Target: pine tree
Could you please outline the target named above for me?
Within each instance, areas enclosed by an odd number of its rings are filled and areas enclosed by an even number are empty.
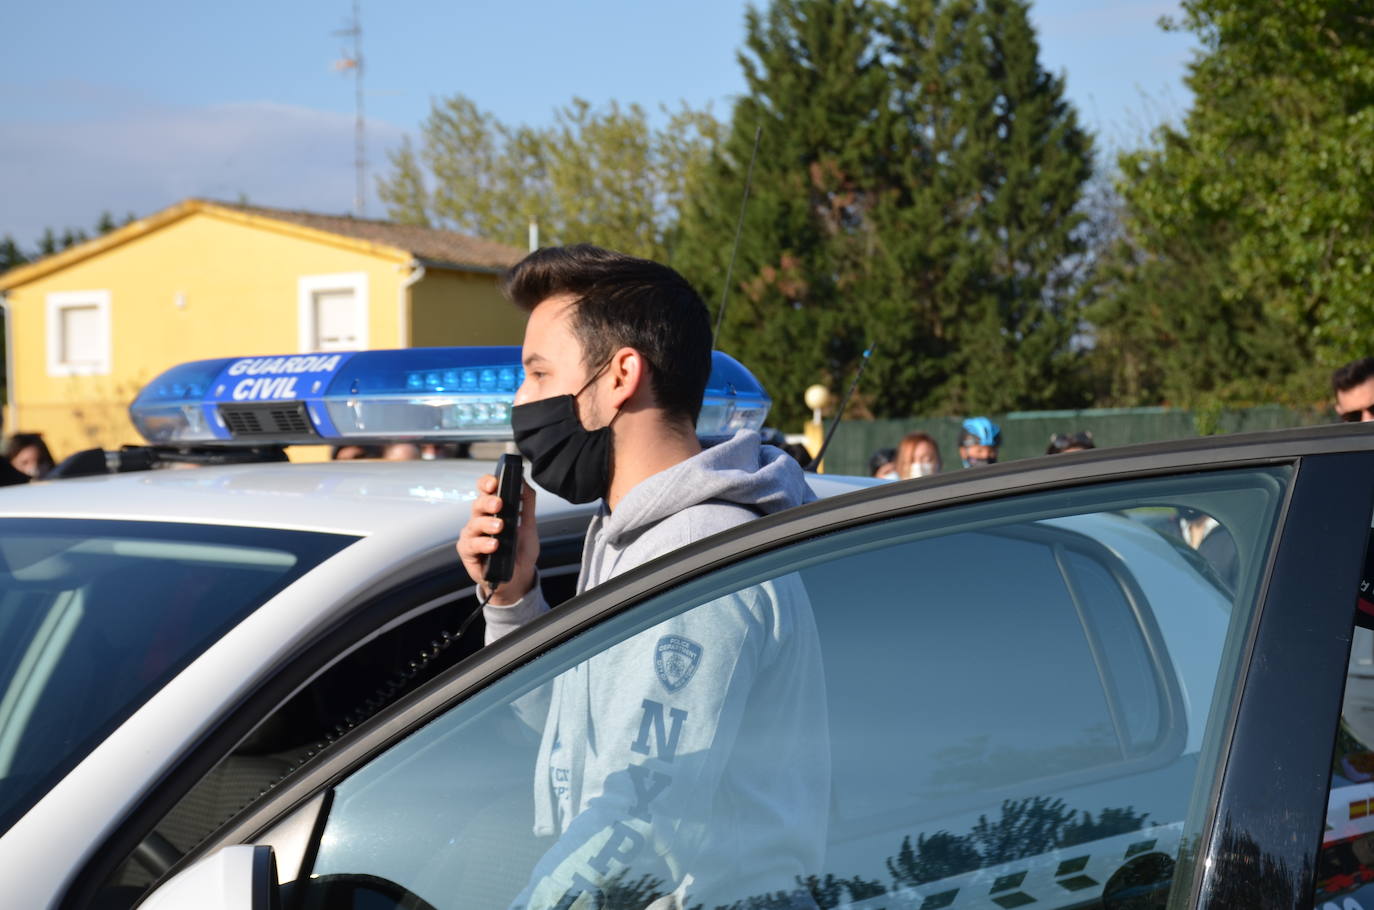
[[[1077,324],[1066,265],[1081,249],[1078,206],[1091,171],[1091,142],[1063,94],[1063,80],[1042,70],[1025,0],[908,0],[898,5],[889,26],[896,90],[893,148],[898,148],[896,190],[878,211],[881,262],[888,288],[885,338],[901,338],[899,353],[876,409],[890,414],[995,412],[1075,403],[1069,342]]]
[[[813,381],[845,386],[865,345],[877,343],[859,400],[863,411],[880,417],[1078,404],[1069,345],[1078,320],[1066,266],[1080,250],[1078,205],[1091,167],[1091,142],[1063,95],[1062,80],[1043,71],[1024,0],[906,0],[895,5],[778,0],[765,15],[750,13],[745,66],[751,92],[735,108],[730,137],[685,218],[682,267],[700,287],[719,294],[756,124],[763,133],[720,346],[745,359],[771,390],[780,424],[803,416],[801,394]]]
[[[735,104],[729,134],[687,205],[674,263],[702,292],[715,312],[728,289],[728,305],[716,346],[744,360],[769,389],[774,401],[773,422],[783,426],[803,416],[802,392],[813,382],[828,382],[834,388],[846,379],[867,332],[854,318],[856,299],[868,293],[861,266],[849,254],[849,247],[864,244],[868,211],[881,187],[881,127],[888,81],[880,60],[874,11],[857,0],[776,0],[764,13],[751,7],[746,14],[746,50],[740,57],[750,92]],[[727,290],[724,280],[733,254],[732,243],[757,133],[759,141],[738,253]]]
[[[26,263],[30,260],[23,253],[10,235],[6,235],[0,241],[0,273]]]
[[[60,249],[64,250],[81,243],[89,239],[84,230],[77,228],[66,228],[62,233],[60,243]]]

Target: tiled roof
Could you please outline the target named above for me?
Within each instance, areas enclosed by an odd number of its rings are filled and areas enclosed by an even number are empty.
[[[284,221],[310,228],[405,250],[418,258],[435,262],[486,269],[504,269],[514,264],[526,254],[524,250],[497,242],[442,229],[377,220],[355,218],[347,215],[329,215],[215,201],[212,205],[260,217]]]

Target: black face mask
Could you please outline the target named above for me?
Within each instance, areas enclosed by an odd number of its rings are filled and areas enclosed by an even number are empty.
[[[610,425],[594,430],[586,430],[577,415],[576,398],[605,370],[604,366],[574,395],[555,396],[512,407],[511,424],[517,449],[530,461],[532,479],[543,488],[572,503],[585,503],[606,496],[610,477]]]

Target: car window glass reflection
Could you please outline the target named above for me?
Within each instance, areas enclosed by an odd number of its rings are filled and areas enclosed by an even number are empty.
[[[1195,506],[1155,506],[1128,510],[1125,514],[1155,531],[1175,544],[1181,553],[1199,566],[1221,587],[1229,593],[1234,592],[1240,579],[1237,543],[1230,527],[1215,515]]]
[[[0,832],[4,831],[113,729],[210,644],[280,590],[355,538],[331,534],[160,522],[9,518],[0,523]]]
[[[1326,828],[1318,861],[1315,896],[1319,910],[1333,905],[1344,910],[1374,910],[1374,533],[1370,536],[1363,578],[1354,598],[1356,609],[1345,691],[1333,755]]]
[[[1161,907],[1174,886],[1173,869],[1201,820],[1187,816],[1193,790],[1210,785],[1216,770],[1200,760],[1205,729],[1236,675],[1222,655],[1239,655],[1289,470],[1280,468],[1124,483],[969,505],[872,524],[812,539],[715,571],[636,607],[536,659],[376,758],[338,786],[313,865],[292,888],[305,907],[355,886],[374,895],[377,880],[435,908],[718,907],[1062,907],[1135,900]],[[1235,583],[1224,590],[1212,565],[1138,517],[1141,512],[1206,512],[1238,533]],[[816,665],[787,652],[800,641],[819,643]],[[713,650],[739,663],[737,674],[706,668]],[[569,708],[581,719],[551,726],[540,720]],[[788,674],[768,675],[775,661],[791,659]],[[754,622],[760,635],[734,634]]]

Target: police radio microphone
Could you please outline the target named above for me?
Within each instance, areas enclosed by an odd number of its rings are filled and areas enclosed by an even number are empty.
[[[497,549],[487,557],[483,580],[490,591],[513,578],[517,541],[517,535],[523,488],[523,468],[520,456],[507,453],[500,456],[497,468],[497,495],[502,502],[498,516],[502,522],[501,530],[492,536],[498,541]]]

